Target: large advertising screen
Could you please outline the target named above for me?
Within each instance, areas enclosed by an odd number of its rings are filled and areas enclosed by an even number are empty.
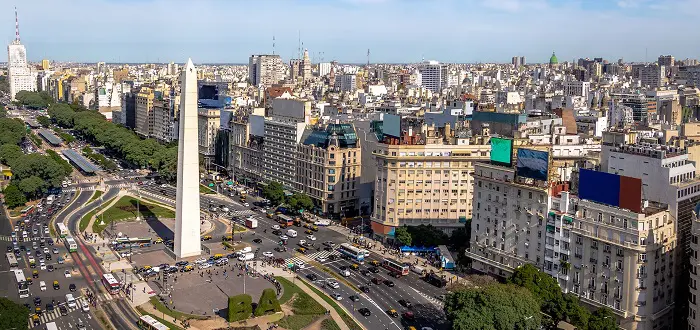
[[[499,165],[503,165],[510,166],[512,163],[512,151],[513,143],[512,139],[499,138],[495,137],[491,139],[491,149],[490,158],[491,162]]]
[[[519,148],[517,152],[516,171],[517,176],[531,178],[536,180],[547,181],[548,177],[549,153],[545,151],[541,151],[521,148]]]
[[[396,115],[388,114],[384,114],[383,119],[383,134],[388,135],[394,137],[401,137],[401,117]]]
[[[641,212],[642,200],[642,183],[641,179],[585,169],[581,169],[579,173],[579,198],[594,201],[599,203],[622,208],[630,210],[634,212]]]

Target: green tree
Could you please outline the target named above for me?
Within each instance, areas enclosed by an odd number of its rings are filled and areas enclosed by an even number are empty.
[[[579,297],[571,293],[564,294],[564,305],[566,317],[567,321],[575,326],[580,329],[585,329],[588,325],[589,319],[591,314],[587,308],[581,305]]]
[[[0,329],[27,329],[28,327],[29,310],[25,307],[7,298],[0,297]]]
[[[411,246],[413,241],[412,235],[408,232],[407,226],[400,226],[395,229],[395,237],[398,242],[403,245]]]
[[[495,284],[480,288],[474,288],[459,290],[448,294],[445,301],[444,309],[447,319],[451,322],[453,330],[510,330],[514,329],[529,330],[539,329],[541,325],[541,318],[539,302],[528,290],[513,285]]]
[[[228,302],[228,322],[234,322],[244,320],[249,318],[252,313],[252,299],[250,295],[244,294],[229,297]]]
[[[68,175],[73,171],[73,166],[67,161],[61,157],[58,153],[51,149],[47,149],[46,151],[47,155],[62,167],[63,167],[65,173]]]
[[[440,245],[446,244],[449,238],[447,234],[433,225],[421,225],[417,226],[410,226],[407,228],[409,232],[413,238],[413,245],[418,246],[423,246],[434,247]]]
[[[314,204],[311,198],[308,195],[296,193],[289,197],[287,202],[291,208],[295,211],[305,210],[309,210],[313,208]]]
[[[63,180],[69,173],[66,169],[51,158],[50,156],[36,153],[32,154],[24,155],[10,164],[13,172],[13,180],[21,180],[33,176],[37,176],[46,182],[48,187],[60,187]]]
[[[262,190],[262,194],[265,198],[270,200],[273,205],[278,205],[284,202],[285,196],[283,187],[279,182],[270,181]]]
[[[0,145],[5,144],[18,144],[21,142],[27,131],[25,125],[21,120],[13,118],[0,118],[0,132],[3,132],[0,135]]]
[[[27,201],[24,195],[16,185],[10,184],[3,191],[5,203],[6,203],[8,207],[13,208],[19,206],[24,206]]]
[[[25,106],[29,108],[40,109],[47,108],[53,101],[52,97],[46,92],[39,92],[23,91],[19,91],[15,96],[18,103]]]
[[[27,196],[33,199],[40,197],[44,193],[46,192],[46,182],[42,179],[36,176],[32,176],[20,180],[18,186],[21,192]]]
[[[49,127],[51,122],[51,121],[48,117],[44,116],[37,116],[36,118],[39,124],[40,124],[44,127]]]
[[[592,313],[588,322],[587,330],[617,330],[618,328],[616,318],[613,312],[608,308],[603,307],[598,309]]]
[[[260,316],[270,313],[281,312],[281,307],[274,290],[270,288],[266,288],[268,289],[264,289],[261,295],[257,306],[254,313],[255,317]]]
[[[2,75],[4,76],[0,76],[0,93],[10,94],[9,93],[9,83],[6,75]]]
[[[0,118],[4,118],[7,117],[7,111],[5,107],[1,104],[0,105]]]
[[[19,158],[24,155],[23,151],[18,145],[12,144],[4,144],[0,146],[0,162],[4,164],[9,165],[13,162]]]
[[[563,295],[556,279],[548,274],[541,271],[531,264],[527,264],[517,268],[508,280],[508,282],[525,288],[533,294],[538,300],[542,306],[543,312],[549,315],[556,321],[562,320],[565,318],[563,306],[564,304]]]

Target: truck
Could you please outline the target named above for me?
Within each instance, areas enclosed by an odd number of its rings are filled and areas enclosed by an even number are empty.
[[[327,219],[323,219],[315,222],[314,224],[318,226],[329,226],[331,222]]]
[[[244,253],[246,254],[241,254],[238,258],[239,261],[248,261],[254,259],[254,253]]]
[[[251,229],[254,229],[258,227],[258,220],[253,218],[249,218],[245,219],[245,226]]]
[[[292,238],[297,237],[297,231],[292,229],[289,229],[287,232],[287,236],[292,237]]]

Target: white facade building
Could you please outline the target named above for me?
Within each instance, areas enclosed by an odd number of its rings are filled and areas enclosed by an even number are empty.
[[[15,12],[16,18],[16,37],[8,47],[8,76],[10,91],[10,96],[11,100],[15,100],[16,94],[20,91],[36,91],[37,87],[37,80],[36,73],[32,72],[28,64],[25,46],[21,44],[20,40],[17,16],[17,12]]]
[[[321,76],[322,77],[327,75],[330,74],[331,68],[331,63],[325,62],[323,63],[319,63],[319,69],[318,67],[319,76]]]
[[[564,96],[581,96],[587,100],[590,92],[590,82],[576,81],[564,81]]]
[[[286,66],[279,55],[252,55],[249,59],[248,71],[250,83],[255,86],[261,86],[270,87],[274,84],[278,83],[284,79],[286,74]]]
[[[356,88],[356,76],[353,74],[344,74],[336,76],[335,81],[334,87],[336,91],[343,92],[353,92]]]
[[[443,80],[446,79],[442,76],[447,73],[443,71],[443,65],[437,61],[425,61],[420,67],[421,79],[420,84],[427,89],[435,93],[437,93],[441,91],[443,87]]]

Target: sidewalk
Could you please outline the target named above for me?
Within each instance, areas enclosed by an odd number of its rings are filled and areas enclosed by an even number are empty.
[[[144,304],[140,306],[139,307],[143,309],[146,313],[148,313],[165,320],[166,321],[176,325],[180,327],[182,327],[182,325],[181,320],[177,320],[174,318],[157,310],[150,303],[148,304]],[[190,325],[188,329],[199,330],[199,329],[191,325]]]

